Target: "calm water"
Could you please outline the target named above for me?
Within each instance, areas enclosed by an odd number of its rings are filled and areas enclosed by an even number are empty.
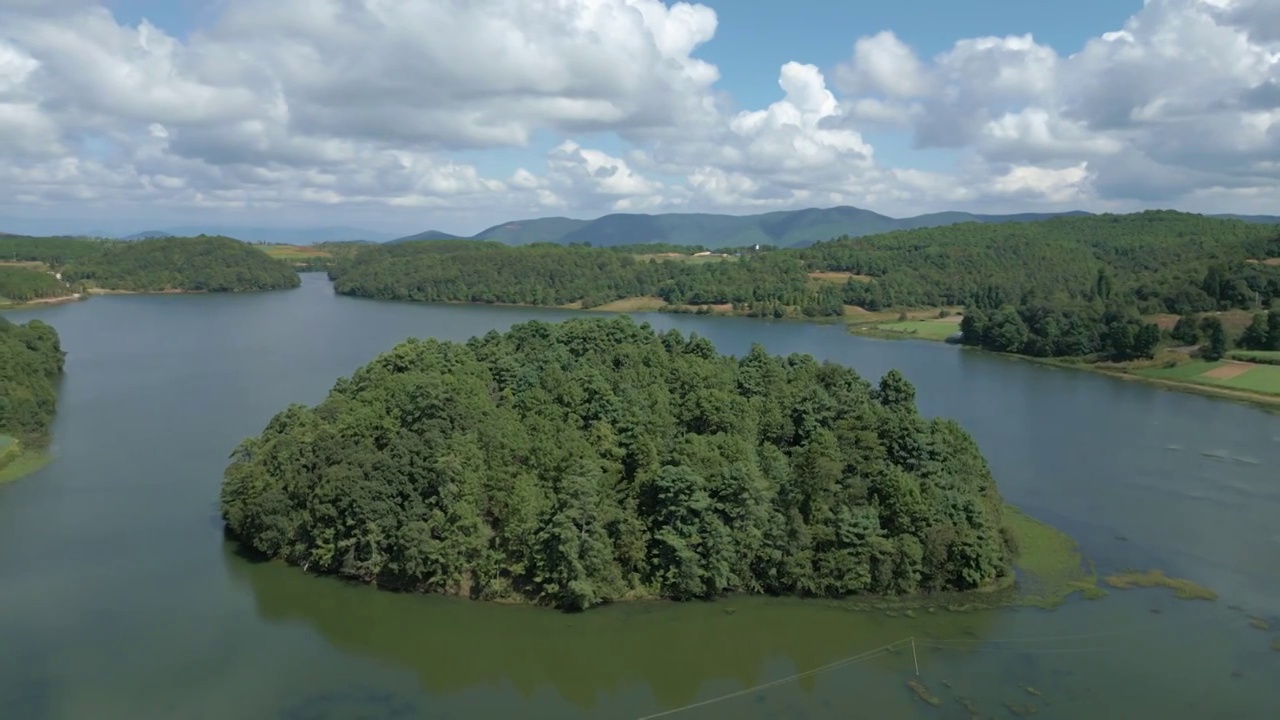
[[[616,606],[579,615],[383,593],[240,558],[222,539],[215,499],[229,451],[290,402],[317,403],[336,380],[411,334],[457,340],[531,319],[567,319],[567,312],[381,303],[336,297],[321,275],[307,275],[299,290],[244,296],[122,296],[10,314],[17,321],[38,317],[56,326],[69,353],[50,466],[0,492],[0,717],[20,719],[275,718],[638,718],[764,683],[914,636],[922,680],[942,705],[926,706],[904,684],[915,675],[910,647],[666,718],[1008,718],[1032,705],[1040,718],[1263,718],[1280,714],[1280,634],[1250,627],[1247,615],[1264,617],[1280,631],[1280,417],[1230,403],[923,343],[858,339],[834,327],[661,315],[645,316],[656,327],[698,332],[726,352],[743,353],[756,341],[776,353],[804,352],[850,365],[869,378],[898,367],[917,385],[923,412],[958,418],[980,442],[1008,500],[1072,533],[1101,570],[1156,567],[1214,588],[1222,598],[1215,603],[1178,601],[1165,590],[1117,592],[1098,602],[1075,601],[1053,612],[1028,609],[897,618],[790,600],[735,599],[709,604]]]

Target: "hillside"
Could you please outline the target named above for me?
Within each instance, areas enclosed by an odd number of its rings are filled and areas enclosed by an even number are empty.
[[[48,272],[35,268],[0,264],[0,306],[9,303],[21,303],[48,298],[56,298],[70,295],[71,291],[66,285]]]
[[[846,314],[850,305],[870,311],[966,307],[965,341],[1002,351],[1041,356],[1089,356],[1121,361],[1150,356],[1161,339],[1160,330],[1142,317],[1153,314],[1193,315],[1231,309],[1265,309],[1280,296],[1280,267],[1265,261],[1280,257],[1280,227],[1169,211],[1150,211],[1128,215],[1073,215],[1032,222],[966,223],[857,237],[841,237],[804,248],[697,257],[627,248],[544,244],[517,248],[466,240],[371,247],[329,270],[337,293],[385,299],[621,308],[630,307],[777,317],[834,317]],[[810,223],[814,216],[792,215],[778,219],[784,232]]]
[[[948,211],[903,218],[895,218],[855,207],[842,206],[830,208],[813,208],[743,216],[697,213],[639,214],[610,214],[591,221],[556,217],[505,222],[485,229],[469,238],[491,240],[514,246],[543,242],[562,244],[590,244],[597,247],[662,243],[686,246],[699,245],[709,249],[735,248],[761,245],[801,248],[840,236],[858,237],[895,231],[947,226],[968,222],[995,224],[1034,222],[1059,217],[1091,216],[1083,211],[1056,213],[980,214]],[[460,239],[457,235],[430,230],[393,241]],[[1218,217],[1256,224],[1280,224],[1280,216],[1223,216]]]
[[[95,253],[76,258],[62,267],[63,278],[68,282],[104,289],[138,292],[234,292],[298,287],[300,281],[297,274],[287,262],[270,257],[256,247],[229,238],[215,237],[158,238],[124,242],[97,243]]]

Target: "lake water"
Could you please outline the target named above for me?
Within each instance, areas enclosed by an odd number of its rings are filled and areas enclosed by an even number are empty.
[[[921,680],[942,704],[926,705],[905,684],[916,676],[910,646],[793,681],[666,716],[672,718],[1006,718],[1033,711],[1040,718],[1259,718],[1280,716],[1280,589],[1280,417],[1227,402],[921,342],[861,339],[830,326],[670,315],[645,316],[655,327],[697,332],[735,355],[757,341],[774,353],[802,352],[848,364],[870,379],[897,367],[917,386],[922,412],[958,418],[981,444],[1007,500],[1071,533],[1100,570],[1159,568],[1217,590],[1218,602],[1178,601],[1166,590],[1117,591],[1098,601],[1075,600],[1054,611],[1021,609],[895,617],[816,602],[735,598],[714,603],[620,605],[578,614],[386,593],[242,559],[222,537],[216,497],[230,450],[291,402],[316,403],[342,377],[409,335],[459,340],[530,319],[564,319],[574,313],[507,308],[397,304],[336,297],[322,275],[308,274],[299,290],[239,296],[117,296],[8,314],[15,322],[37,317],[57,327],[68,354],[50,466],[0,490],[0,715],[17,719],[641,718],[822,666],[914,635]],[[1248,616],[1265,618],[1275,630],[1252,628]]]

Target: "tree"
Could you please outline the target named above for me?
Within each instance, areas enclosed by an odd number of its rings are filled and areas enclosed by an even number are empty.
[[[1280,310],[1270,310],[1267,315],[1267,329],[1268,339],[1267,350],[1280,351]]]
[[[1195,317],[1185,315],[1180,317],[1170,333],[1172,339],[1184,345],[1197,345],[1200,341],[1200,332]]]
[[[1266,315],[1261,312],[1253,315],[1251,322],[1242,333],[1236,344],[1243,349],[1260,351],[1269,349],[1270,345],[1269,329]]]
[[[1209,361],[1217,361],[1224,357],[1227,351],[1226,333],[1220,318],[1212,315],[1204,318],[1201,323],[1201,330],[1206,342],[1200,347],[1200,353],[1202,358]]]

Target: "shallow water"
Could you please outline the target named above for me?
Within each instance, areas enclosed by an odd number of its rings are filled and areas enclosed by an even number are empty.
[[[334,296],[324,277],[312,274],[299,290],[240,296],[106,296],[75,304],[8,313],[15,322],[38,317],[57,326],[68,354],[50,465],[0,493],[0,718],[638,718],[733,692],[914,637],[921,681],[942,705],[927,706],[905,685],[915,674],[910,645],[822,673],[664,717],[681,718],[956,718],[1015,717],[1009,706],[1046,718],[1252,718],[1272,716],[1280,704],[1280,654],[1269,646],[1280,634],[1249,627],[1249,615],[1280,621],[1280,417],[1232,403],[921,342],[856,339],[835,326],[650,314],[650,323],[705,335],[723,351],[742,354],[756,341],[775,353],[804,352],[850,365],[870,379],[897,367],[917,386],[922,412],[958,418],[981,444],[1007,500],[1071,533],[1100,570],[1160,568],[1217,590],[1218,602],[1180,601],[1164,590],[1115,591],[1101,601],[1074,601],[1054,611],[1022,609],[893,617],[816,602],[736,597],[716,603],[620,605],[577,615],[381,592],[241,558],[222,538],[215,499],[229,451],[290,402],[316,403],[336,380],[409,335],[460,339],[527,320],[571,318],[572,312],[382,303]]]

